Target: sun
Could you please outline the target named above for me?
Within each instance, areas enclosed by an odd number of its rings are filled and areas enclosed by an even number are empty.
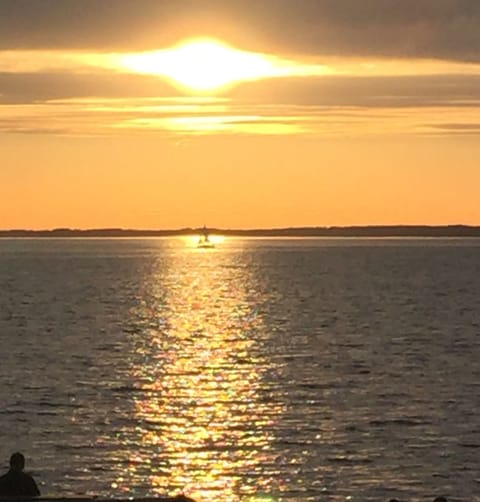
[[[117,63],[120,67],[136,73],[154,75],[166,78],[185,89],[201,93],[214,91],[241,82],[269,78],[296,75],[302,72],[301,67],[293,62],[265,54],[249,52],[236,49],[223,42],[213,39],[193,39],[180,44],[172,48],[150,52],[122,55]]]

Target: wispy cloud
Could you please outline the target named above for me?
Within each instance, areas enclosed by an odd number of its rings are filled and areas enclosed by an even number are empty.
[[[40,104],[13,104],[0,107],[0,132],[20,132],[69,135],[113,135],[139,133],[157,133],[166,135],[247,134],[287,135],[297,134],[322,136],[409,135],[426,135],[442,133],[471,134],[478,131],[479,106],[430,105],[412,114],[412,107],[349,105],[331,105],[283,103],[272,105],[260,104],[246,100],[216,99],[206,99],[198,101],[187,98],[158,99],[85,98],[47,101]]]

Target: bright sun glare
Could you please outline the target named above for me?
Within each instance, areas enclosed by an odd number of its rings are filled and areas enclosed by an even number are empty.
[[[208,92],[243,81],[254,80],[266,78],[306,74],[308,68],[290,61],[263,54],[243,51],[231,47],[224,43],[211,39],[191,40],[169,49],[143,53],[123,55],[118,62],[119,66],[138,73],[162,76],[185,88],[200,92]],[[308,72],[310,75],[313,69],[309,67]],[[321,67],[316,67],[319,74]]]

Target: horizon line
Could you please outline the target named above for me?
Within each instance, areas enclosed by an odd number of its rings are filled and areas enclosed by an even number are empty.
[[[262,236],[295,237],[350,236],[393,237],[397,236],[404,237],[410,236],[441,237],[469,236],[480,237],[480,225],[452,224],[433,225],[417,224],[401,224],[383,225],[373,224],[375,225],[315,226],[303,226],[237,229],[233,228],[207,227],[185,227],[174,229],[141,229],[117,227],[79,228],[60,227],[49,229],[24,229],[20,228],[0,229],[0,237],[62,237],[89,236],[93,237],[158,236],[182,236],[196,234],[204,232],[206,228],[209,233],[230,236]]]

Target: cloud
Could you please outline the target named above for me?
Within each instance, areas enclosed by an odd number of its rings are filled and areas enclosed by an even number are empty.
[[[472,123],[450,123],[430,124],[428,125],[431,129],[436,130],[442,135],[480,135],[480,122]]]
[[[254,104],[258,107],[284,106],[311,106],[385,108],[426,107],[436,106],[475,107],[480,106],[480,75],[437,75],[369,76],[333,75],[329,76],[274,79],[245,83],[229,90],[224,97],[234,102]],[[118,74],[100,70],[94,73],[45,72],[17,73],[0,73],[0,104],[38,104],[48,101],[91,97],[127,99],[134,98],[174,98],[185,99],[183,94],[176,87],[157,77],[144,75]]]
[[[480,2],[476,0],[220,0],[182,0],[168,1],[144,0],[0,0],[0,49],[25,48],[90,48],[112,50],[139,48],[150,49],[164,47],[185,37],[199,34],[217,36],[247,49],[318,55],[357,56],[418,57],[448,59],[464,61],[480,61]]]
[[[134,75],[119,75],[101,71],[94,73],[70,73],[64,72],[0,73],[0,104],[29,104],[61,99],[89,97],[97,96],[111,98],[121,98],[155,96],[165,96],[172,97],[179,96],[179,92],[164,81],[154,77]]]
[[[314,78],[271,80],[254,83],[245,83],[232,91],[231,95],[234,99],[260,103],[267,105],[294,104],[308,106],[383,108],[412,108],[437,106],[448,107],[480,107],[480,75],[425,75],[423,76],[388,76],[376,77],[330,76]]]
[[[154,77],[104,74],[32,73],[20,74],[0,74],[0,131],[57,134],[128,134],[138,131],[168,134],[305,134],[328,135],[403,134],[476,134],[480,105],[480,75],[452,75],[385,77],[362,77],[336,76],[262,81],[245,84],[231,90],[228,95],[220,98],[183,96]]]

